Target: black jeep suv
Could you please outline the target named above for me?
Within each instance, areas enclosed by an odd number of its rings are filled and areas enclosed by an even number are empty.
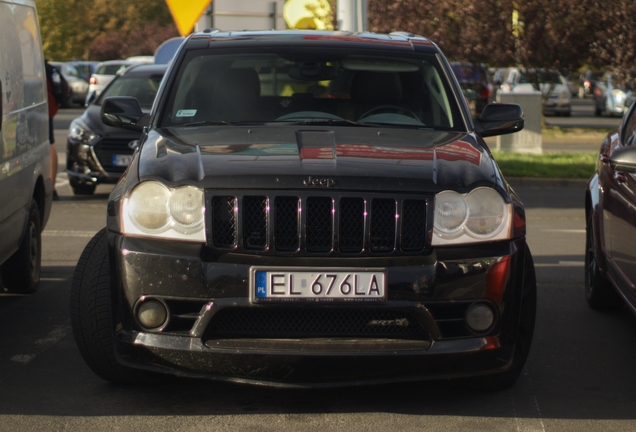
[[[130,165],[109,198],[106,227],[90,241],[78,263],[72,287],[72,320],[76,341],[87,363],[100,377],[113,382],[145,381],[159,372],[240,382],[257,382],[278,386],[322,386],[421,379],[462,378],[476,386],[495,389],[510,386],[523,369],[532,339],[536,305],[536,285],[532,259],[526,243],[525,214],[520,200],[502,176],[482,137],[519,131],[524,125],[519,105],[488,105],[474,121],[450,66],[435,44],[417,35],[302,31],[226,32],[210,31],[191,35],[180,48],[161,85],[151,112],[145,114],[134,97],[105,98],[101,110],[102,121],[114,127],[144,131]]]

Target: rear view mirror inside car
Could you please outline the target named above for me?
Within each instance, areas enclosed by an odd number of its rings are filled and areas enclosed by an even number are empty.
[[[289,69],[288,74],[290,78],[301,81],[312,80],[331,80],[337,77],[337,70],[334,66],[329,66],[322,62],[302,62]]]

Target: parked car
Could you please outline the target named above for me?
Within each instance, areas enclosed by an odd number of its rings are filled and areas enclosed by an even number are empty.
[[[104,98],[111,96],[131,96],[136,98],[144,112],[149,112],[166,69],[166,65],[157,66],[138,65],[130,67],[116,77],[106,88],[86,109],[82,116],[72,121],[69,127],[67,146],[67,171],[71,187],[75,195],[88,195],[93,194],[97,185],[101,183],[116,183],[127,167],[132,157],[135,142],[141,134],[137,131],[114,128],[103,124],[100,118],[100,111]]]
[[[41,233],[48,221],[52,205],[53,184],[50,171],[50,153],[46,76],[35,0],[0,0],[0,134],[0,293],[5,292],[27,294],[35,291],[40,283],[42,243]]]
[[[206,32],[190,35],[180,47],[164,79],[150,114],[144,112],[133,97],[109,97],[102,100],[101,119],[110,126],[136,130],[142,134],[128,169],[111,194],[107,206],[107,226],[89,242],[76,268],[71,295],[71,316],[75,338],[85,361],[99,376],[112,382],[135,382],[153,378],[148,372],[278,386],[320,386],[432,379],[466,379],[471,386],[494,389],[510,387],[522,371],[531,345],[536,310],[536,283],[532,258],[527,245],[523,204],[501,174],[482,137],[515,132],[523,128],[523,112],[518,104],[490,104],[474,122],[451,68],[436,45],[425,38],[406,33],[381,34],[296,31]]]
[[[61,62],[55,62],[51,61],[50,64],[55,67],[58,72],[65,78],[71,90],[67,94],[61,105],[66,108],[70,107],[74,104],[83,104],[87,96],[89,84],[81,78],[78,72],[71,63]]]
[[[97,97],[103,89],[111,82],[118,73],[122,72],[127,68],[134,65],[143,64],[151,64],[151,62],[142,61],[140,60],[115,60],[102,62],[98,64],[95,72],[90,76],[88,94],[86,101],[87,106],[91,99]]]
[[[544,115],[556,115],[571,116],[571,94],[567,82],[563,76],[557,70],[533,69],[511,68],[506,75],[506,79],[499,89],[503,92],[517,92],[522,93],[536,91],[541,91],[545,100],[543,111]]]
[[[624,115],[636,98],[636,94],[634,94],[633,89],[614,83],[610,73],[605,73],[601,78],[596,81],[594,88],[594,100],[595,116],[605,115],[610,117],[617,116],[619,117]]]
[[[79,77],[88,83],[92,75],[96,70],[99,62],[93,61],[87,61],[76,60],[68,62],[77,70]]]
[[[636,283],[636,252],[634,248],[636,232],[636,104],[632,104],[622,121],[617,131],[610,132],[601,147],[594,174],[589,181],[585,197],[585,211],[587,223],[587,237],[585,257],[585,292],[589,306],[598,310],[614,310],[626,303],[632,312],[636,312],[636,292],[633,287]]]
[[[493,86],[491,82],[490,74],[487,68],[484,64],[465,62],[451,62],[451,66],[457,78],[465,96],[468,101],[471,112],[474,117],[478,117],[481,113],[486,105],[492,103],[493,99]]]

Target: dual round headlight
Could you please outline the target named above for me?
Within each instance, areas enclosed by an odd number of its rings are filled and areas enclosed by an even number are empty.
[[[161,183],[153,181],[148,181],[141,184],[134,189],[128,198],[124,212],[124,230],[128,233],[150,235],[157,235],[163,237],[173,237],[194,236],[193,240],[204,238],[204,199],[202,190],[192,186],[183,186],[172,189],[167,187]],[[130,222],[134,228],[126,230],[126,222]]]
[[[436,238],[451,241],[463,236],[467,236],[475,240],[495,239],[509,224],[510,207],[499,193],[493,189],[485,187],[479,187],[467,194],[460,194],[454,191],[444,191],[436,195],[435,203],[434,229]],[[438,243],[434,239],[433,243]]]

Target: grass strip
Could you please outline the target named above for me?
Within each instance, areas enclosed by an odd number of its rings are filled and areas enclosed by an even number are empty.
[[[493,155],[505,177],[555,178],[580,179],[587,179],[593,174],[597,156],[597,154],[591,153],[558,153],[534,154],[528,154],[494,151]]]

